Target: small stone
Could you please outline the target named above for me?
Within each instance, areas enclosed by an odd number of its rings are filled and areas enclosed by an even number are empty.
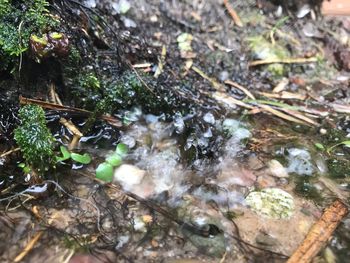
[[[123,187],[124,190],[129,190],[133,189],[134,186],[139,185],[145,176],[146,175],[146,171],[142,170],[135,166],[126,164],[123,164],[115,170],[114,174],[113,181],[119,184]]]
[[[278,240],[265,233],[263,233],[259,232],[256,237],[256,243],[261,245],[268,246],[274,246],[278,244]]]
[[[147,223],[148,224],[152,223],[153,219],[154,218],[150,215],[143,215],[142,218],[143,222]]]
[[[261,189],[263,188],[274,187],[276,186],[276,180],[271,176],[267,175],[263,175],[258,177],[256,183],[257,183],[256,186]]]
[[[215,118],[213,114],[209,112],[205,114],[203,118],[205,122],[206,122],[210,124],[215,124]]]
[[[294,211],[294,201],[292,196],[288,193],[278,188],[266,188],[259,192],[258,191],[252,192],[246,197],[246,202],[254,212],[255,212],[259,215],[275,219],[289,219],[292,215]]]
[[[134,219],[134,224],[133,226],[135,231],[141,232],[145,232],[147,231],[145,222],[141,219],[143,218],[137,217],[135,218]]]
[[[323,135],[327,134],[327,130],[323,128],[321,128],[319,132],[321,132],[319,133]]]
[[[288,178],[289,176],[287,171],[285,167],[278,161],[274,159],[270,161],[269,161],[268,165],[270,173],[272,176],[280,178]]]

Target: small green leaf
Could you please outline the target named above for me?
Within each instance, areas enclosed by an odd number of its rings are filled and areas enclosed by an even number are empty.
[[[122,162],[122,158],[120,154],[115,153],[111,155],[106,158],[106,162],[112,165],[113,167],[120,166]]]
[[[325,148],[323,144],[319,143],[316,143],[314,144],[317,149],[323,151],[325,150]]]
[[[346,147],[350,147],[350,141],[345,141],[341,142],[332,146],[327,149],[327,151],[329,154],[332,150],[333,152],[333,149],[341,145],[344,145]]]
[[[67,149],[67,148],[62,145],[60,146],[60,150],[62,154],[62,156],[57,156],[56,158],[56,162],[61,162],[69,159],[71,156],[70,152]]]
[[[350,141],[345,141],[341,142],[341,144],[347,147],[350,147]]]
[[[75,153],[71,153],[71,158],[75,161],[79,163],[85,164],[89,164],[91,162],[91,158],[89,154],[86,153],[82,155],[80,154]]]
[[[26,174],[30,173],[31,170],[30,167],[26,166],[24,167],[23,168],[23,172]]]
[[[120,155],[122,157],[123,157],[127,154],[128,150],[128,149],[127,145],[123,144],[124,143],[119,143],[116,148],[116,153]]]
[[[24,168],[25,167],[25,163],[19,163],[18,166],[20,168]]]
[[[111,182],[113,178],[113,167],[110,163],[104,162],[99,165],[96,170],[96,178],[107,182]]]

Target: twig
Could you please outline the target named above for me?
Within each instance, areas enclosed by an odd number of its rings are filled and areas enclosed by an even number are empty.
[[[348,210],[347,206],[338,199],[331,205],[331,206],[327,208],[320,219],[315,223],[302,243],[286,263],[306,263],[311,262],[314,257],[316,256],[326,243],[342,220],[347,214]]]
[[[234,9],[229,3],[228,0],[224,0],[223,2],[225,6],[225,7],[233,20],[236,25],[240,27],[243,27],[243,24],[237,13]]]
[[[254,66],[270,64],[278,63],[287,64],[295,64],[312,63],[316,62],[319,60],[315,57],[310,57],[312,58],[292,58],[278,59],[278,58],[262,60],[258,60],[250,62],[249,65],[250,67]]]
[[[56,104],[34,99],[31,99],[20,96],[19,98],[20,104],[26,105],[27,104],[35,104],[47,109],[50,109],[58,111],[75,112],[76,112],[90,116],[93,112],[82,109]],[[121,127],[122,123],[118,120],[117,119],[110,116],[104,115],[102,115],[101,118],[106,121],[113,126],[117,127]]]

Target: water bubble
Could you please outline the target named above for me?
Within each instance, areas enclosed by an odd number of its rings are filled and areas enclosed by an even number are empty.
[[[175,130],[175,132],[178,134],[184,133],[183,132],[185,128],[185,124],[184,121],[182,117],[177,117],[174,121],[173,126],[174,124]]]
[[[204,121],[210,124],[215,124],[215,118],[213,114],[211,113],[206,113],[203,118]]]

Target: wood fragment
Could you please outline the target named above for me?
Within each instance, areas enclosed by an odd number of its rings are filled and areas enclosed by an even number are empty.
[[[319,220],[313,225],[311,229],[302,243],[288,260],[287,263],[306,263],[311,262],[313,258],[317,255],[327,242],[343,218],[348,214],[348,207],[337,198],[325,211]]]
[[[312,63],[317,62],[317,58],[316,57],[312,57],[310,58],[294,58],[278,59],[278,58],[262,60],[258,60],[250,62],[249,65],[250,67],[262,65],[278,63],[285,64],[295,64]]]
[[[20,96],[19,99],[20,104],[24,105],[31,104],[35,104],[40,106],[44,108],[58,111],[75,112],[76,112],[89,116],[94,113],[93,112],[82,109],[56,104],[34,99],[31,99]],[[111,125],[117,127],[121,127],[122,125],[121,121],[111,116],[106,115],[102,115],[101,118],[102,119],[106,121]]]
[[[224,0],[223,2],[225,6],[225,7],[230,15],[235,24],[240,27],[243,27],[243,24],[240,18],[237,13],[228,1],[229,0]]]

